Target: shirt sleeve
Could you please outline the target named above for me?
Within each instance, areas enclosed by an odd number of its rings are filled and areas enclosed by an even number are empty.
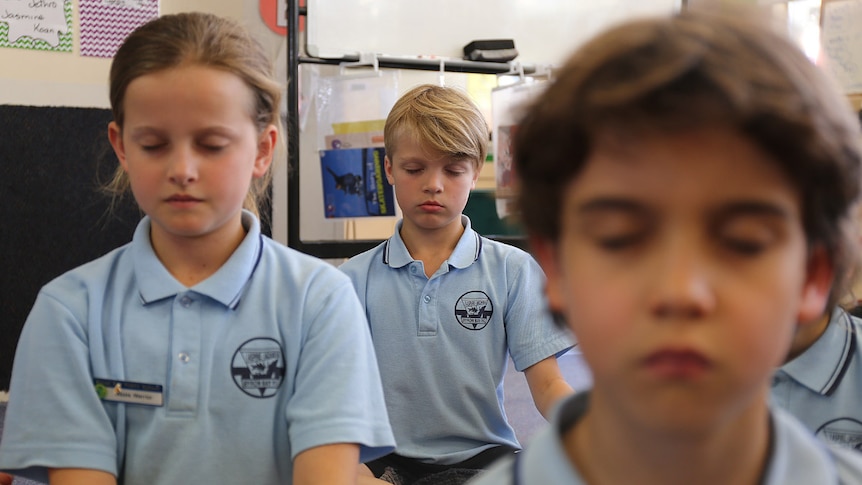
[[[544,296],[545,276],[537,262],[527,253],[519,252],[507,261],[506,270],[509,274],[509,283],[508,302],[505,318],[509,351],[517,371],[522,371],[548,357],[560,354],[574,345],[574,338],[569,331],[556,325],[553,321]]]
[[[117,475],[117,441],[112,420],[96,394],[89,359],[89,338],[83,319],[58,299],[43,290],[38,296],[24,326],[16,351],[2,441],[0,445],[0,468],[20,476],[47,482],[47,469],[67,467],[97,469]]]
[[[395,443],[389,423],[375,354],[365,316],[349,279],[333,269],[337,278],[327,278],[315,292],[325,296],[308,304],[303,317],[306,322],[296,384],[286,411],[290,429],[293,457],[300,452],[315,446],[337,443],[360,443],[360,457],[363,462],[382,456],[392,451]]]

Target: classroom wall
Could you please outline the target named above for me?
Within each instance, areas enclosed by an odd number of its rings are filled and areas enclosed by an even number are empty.
[[[107,79],[110,63],[109,59],[79,56],[80,48],[78,36],[74,35],[73,53],[47,52],[13,48],[0,48],[0,104],[43,106],[108,107],[107,89]],[[199,10],[243,20],[246,3],[252,3],[256,6],[258,2],[227,0],[160,0],[160,10],[162,14]],[[79,24],[77,0],[73,0],[73,28],[77,29]]]

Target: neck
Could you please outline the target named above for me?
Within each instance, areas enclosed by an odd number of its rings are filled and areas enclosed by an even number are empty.
[[[153,248],[158,258],[169,272],[181,283],[187,287],[191,287],[212,275],[227,261],[242,241],[246,233],[245,228],[239,223],[221,229],[217,232],[197,237],[188,237],[169,234],[152,227],[150,237]]]
[[[597,401],[591,397],[590,407],[580,422],[562,437],[568,458],[574,463],[586,482],[592,485],[607,485],[623,483],[635,483],[647,485],[674,485],[691,484],[714,485],[731,483],[754,485],[760,483],[769,459],[771,431],[766,401],[762,400],[730,422],[717,423],[709,429],[694,432],[658,430],[655,422],[641,427],[614,414],[601,399]]]
[[[786,361],[788,362],[801,354],[817,341],[824,333],[829,323],[831,316],[829,312],[820,317],[816,322],[802,322],[797,325],[797,330],[793,338],[790,351]]]
[[[430,277],[451,254],[463,234],[465,227],[460,223],[462,219],[458,218],[451,223],[443,227],[432,229],[423,229],[411,223],[405,219],[399,233],[410,255],[415,259],[423,262],[427,276]]]

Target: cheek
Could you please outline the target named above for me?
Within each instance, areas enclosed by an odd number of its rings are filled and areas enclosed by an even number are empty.
[[[568,325],[582,342],[584,346],[601,345],[612,345],[619,337],[629,333],[637,319],[637,280],[627,277],[628,273],[616,273],[605,271],[588,258],[575,258],[564,256],[562,260],[563,271],[560,280],[560,297]],[[582,252],[575,248],[569,254]]]
[[[752,363],[752,369],[758,365],[777,366],[782,363],[788,350],[796,328],[798,302],[802,282],[797,275],[787,274],[782,279],[764,278],[750,279],[748,283],[737,280],[735,285],[729,285],[724,297],[729,315],[726,321],[728,325],[733,327],[733,331],[729,336],[740,355],[746,355],[749,361],[759,361],[760,364]]]

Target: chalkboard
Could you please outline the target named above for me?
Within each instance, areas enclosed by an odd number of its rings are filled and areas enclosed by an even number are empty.
[[[823,0],[821,11],[821,43],[825,58],[826,65],[847,94],[853,94],[862,93],[862,27],[862,0],[837,0],[827,1]]]
[[[680,10],[681,0],[530,0],[435,0],[431,1],[381,0],[370,1],[352,0],[308,0],[307,29],[307,49],[310,56],[334,58],[361,53],[370,53],[389,56],[413,56],[455,58],[463,58],[463,47],[473,40],[492,39],[513,39],[519,54],[517,60],[525,64],[560,65],[569,53],[591,36],[610,25],[629,18],[647,15],[666,15]]]

